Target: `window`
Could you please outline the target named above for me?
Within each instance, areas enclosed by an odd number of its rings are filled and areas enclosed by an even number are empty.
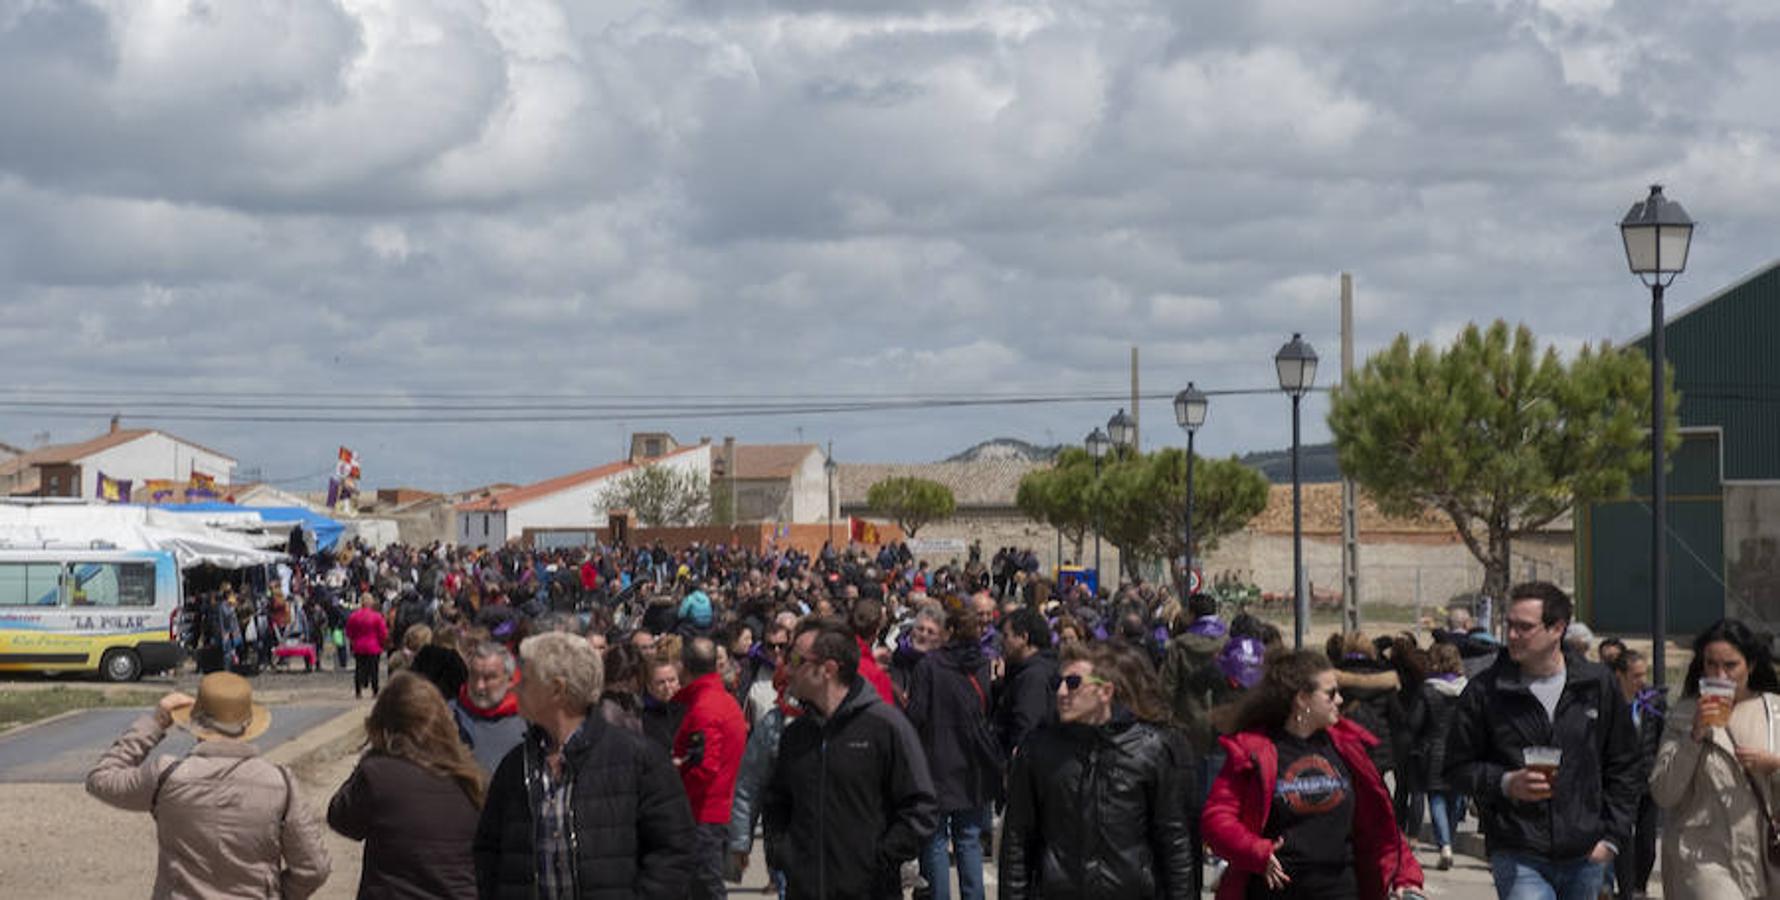
[[[0,564],[0,606],[16,607],[21,606],[55,606],[59,600],[59,579],[61,568],[58,563],[38,563],[9,562]]]
[[[658,438],[648,438],[644,440],[644,456],[652,458],[659,457],[664,453],[664,442]]]
[[[490,527],[489,516],[486,515],[482,517],[482,532],[484,537],[488,536],[490,532]]]
[[[70,596],[71,605],[103,607],[147,607],[154,605],[154,566],[150,563],[73,563]]]

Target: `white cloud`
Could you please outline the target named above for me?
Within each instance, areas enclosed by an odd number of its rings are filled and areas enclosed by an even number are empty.
[[[1468,321],[1520,320],[1566,347],[1643,329],[1613,224],[1652,179],[1703,221],[1693,266],[1672,292],[1677,309],[1771,257],[1780,121],[1768,99],[1776,18],[1768,3],[1721,2],[1666,8],[1592,0],[1549,2],[1162,3],[933,2],[444,0],[232,3],[109,0],[0,7],[0,297],[0,345],[20,383],[201,394],[207,390],[585,392],[597,394],[822,391],[1122,391],[1130,346],[1142,346],[1146,386],[1269,387],[1273,351],[1296,330],[1334,360],[1339,271],[1355,273],[1362,349],[1398,333],[1443,340]],[[475,427],[237,425],[164,421],[281,476],[313,471],[337,443],[355,443],[439,486],[546,475],[613,455],[617,422]],[[1111,413],[1088,404],[762,420],[668,420],[657,427],[774,440],[825,433],[848,459],[935,458],[992,433],[1079,436]],[[1209,454],[1283,443],[1279,398],[1227,398],[1200,441]],[[68,439],[104,421],[46,420],[0,408],[0,442],[50,428]]]

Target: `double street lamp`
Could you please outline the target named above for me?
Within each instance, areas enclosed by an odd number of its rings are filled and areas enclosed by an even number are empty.
[[[1653,640],[1651,667],[1656,687],[1665,686],[1665,655],[1667,607],[1667,569],[1665,447],[1666,426],[1665,393],[1666,357],[1664,339],[1664,289],[1685,269],[1694,223],[1679,204],[1666,198],[1660,185],[1651,185],[1647,198],[1634,204],[1620,224],[1629,268],[1652,290],[1650,351],[1652,411],[1651,432],[1651,472],[1653,519],[1651,557]]]
[[[1281,390],[1290,395],[1292,408],[1292,439],[1291,462],[1293,512],[1292,516],[1294,573],[1294,649],[1302,649],[1309,616],[1309,600],[1302,551],[1302,537],[1300,455],[1301,440],[1300,423],[1300,400],[1313,386],[1318,359],[1314,349],[1302,339],[1301,334],[1295,333],[1291,341],[1280,348],[1274,359]]]
[[[1193,538],[1194,492],[1194,440],[1197,429],[1204,423],[1208,408],[1208,397],[1191,382],[1174,397],[1174,407],[1177,424],[1187,433],[1186,468],[1186,504],[1184,526],[1184,556],[1180,582],[1180,590],[1183,606],[1191,593],[1190,581],[1193,570],[1194,551]]]

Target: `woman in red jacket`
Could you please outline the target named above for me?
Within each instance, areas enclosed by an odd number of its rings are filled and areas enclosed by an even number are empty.
[[[1366,750],[1377,740],[1359,726],[1342,719],[1335,672],[1326,657],[1313,651],[1282,652],[1269,659],[1261,682],[1246,697],[1237,714],[1236,733],[1219,738],[1228,758],[1213,784],[1202,817],[1203,834],[1213,852],[1230,862],[1217,891],[1218,900],[1301,897],[1322,900],[1380,900],[1418,894],[1424,876],[1408,844],[1396,827],[1391,800]]]

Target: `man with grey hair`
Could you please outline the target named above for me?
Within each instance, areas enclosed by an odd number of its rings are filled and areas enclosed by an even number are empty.
[[[611,726],[593,711],[604,686],[602,661],[582,637],[554,631],[530,637],[520,644],[522,676],[516,691],[520,713],[531,724],[519,745],[502,760],[492,779],[473,845],[479,896],[549,900],[611,896],[682,898],[687,895],[692,868],[693,820],[685,791],[669,757],[637,735]]]
[[[527,725],[519,713],[518,700],[514,689],[517,683],[516,663],[506,647],[495,642],[482,642],[472,651],[466,681],[449,704],[457,725],[460,738],[471,750],[486,777],[491,776],[500,762],[522,739]]]

